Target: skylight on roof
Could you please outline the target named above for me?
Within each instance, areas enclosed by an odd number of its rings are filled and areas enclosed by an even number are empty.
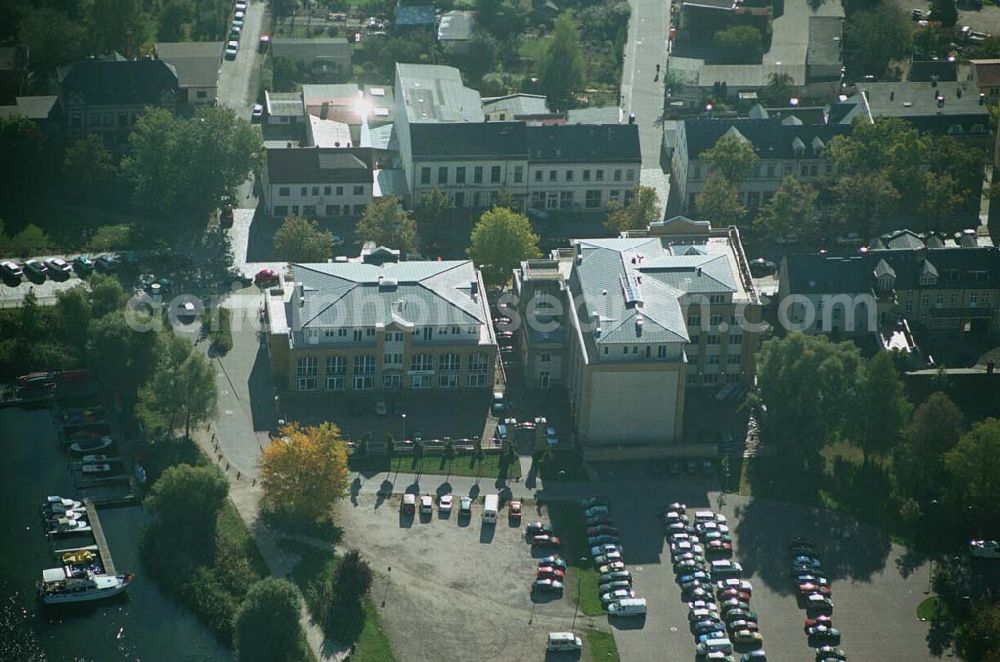
[[[384,88],[371,88],[369,92],[371,96],[384,97],[386,93]]]

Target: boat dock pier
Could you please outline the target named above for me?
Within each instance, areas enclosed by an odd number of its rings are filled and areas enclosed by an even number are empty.
[[[106,540],[96,507],[90,497],[83,500],[89,521],[92,528],[92,533],[96,543],[101,562],[106,574],[111,575],[117,575],[116,571],[108,544]]]

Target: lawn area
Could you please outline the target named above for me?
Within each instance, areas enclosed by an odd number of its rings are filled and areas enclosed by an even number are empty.
[[[135,238],[128,227],[138,219],[128,215],[80,205],[71,205],[40,197],[28,200],[22,199],[5,200],[8,210],[6,218],[6,232],[12,236],[29,224],[37,225],[46,233],[50,244],[46,252],[70,252],[84,250],[109,250],[127,248]]]
[[[295,540],[284,539],[279,542],[281,549],[298,556],[299,560],[292,572],[292,578],[302,591],[312,616],[321,624],[327,636],[340,643],[356,643],[356,649],[351,658],[352,662],[392,662],[394,657],[387,637],[380,626],[378,611],[368,595],[362,601],[362,609],[353,613],[331,615],[327,609],[335,597],[332,587],[332,581],[339,559],[332,553]]]
[[[590,655],[590,659],[596,662],[602,661],[611,662],[619,662],[620,659],[615,641],[611,633],[589,628],[585,633],[586,647]]]
[[[949,619],[948,609],[945,603],[937,596],[931,596],[922,601],[917,608],[917,617],[922,621],[945,621]]]
[[[227,500],[217,519],[216,530],[219,537],[241,550],[254,574],[261,578],[269,576],[270,572],[264,560],[243,521],[231,501]]]
[[[351,458],[349,465],[353,471],[367,471],[409,473],[432,475],[468,476],[473,477],[481,476],[493,478],[500,476],[503,465],[501,456],[497,454],[485,455],[483,462],[477,462],[473,455],[455,457],[450,464],[441,456],[425,456],[418,460],[408,456],[397,456],[392,459],[391,466],[388,458],[384,456],[357,459]],[[506,478],[521,478],[520,462],[515,461],[506,466]]]
[[[560,554],[569,566],[566,586],[572,591],[574,585],[578,586],[581,613],[590,616],[598,616],[606,614],[598,594],[598,576],[590,560],[586,540],[586,521],[579,503],[568,501],[555,501],[547,504],[547,509],[554,531],[563,540]],[[569,594],[570,599],[576,599],[575,595]]]

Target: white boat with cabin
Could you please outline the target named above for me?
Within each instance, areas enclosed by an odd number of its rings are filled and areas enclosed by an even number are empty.
[[[67,535],[77,533],[82,533],[91,532],[92,528],[85,518],[77,519],[72,519],[64,517],[60,517],[51,524],[52,528],[48,532],[49,535]]]
[[[91,601],[113,597],[123,592],[134,578],[132,574],[116,575],[106,575],[87,572],[82,576],[73,576],[67,573],[66,568],[53,568],[43,570],[41,582],[37,582],[38,597],[46,604],[55,604]]]

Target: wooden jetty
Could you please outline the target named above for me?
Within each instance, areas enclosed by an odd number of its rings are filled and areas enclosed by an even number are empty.
[[[85,498],[84,503],[90,524],[92,528],[92,533],[96,543],[101,562],[106,574],[111,575],[117,574],[110,551],[103,530],[97,511],[96,507],[90,498]]]

